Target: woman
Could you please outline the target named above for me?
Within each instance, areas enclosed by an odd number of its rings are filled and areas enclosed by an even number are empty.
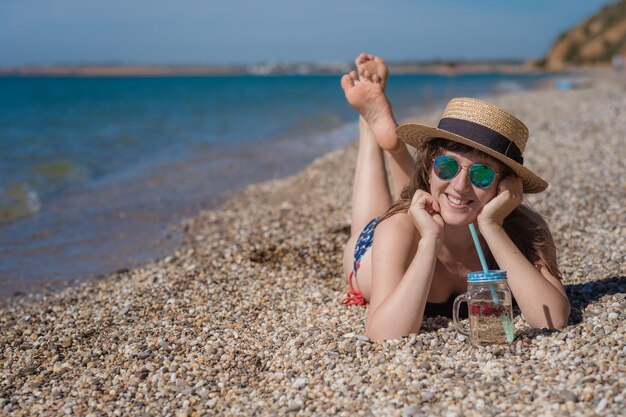
[[[466,273],[482,269],[468,227],[475,222],[492,269],[506,269],[512,294],[527,322],[534,327],[562,328],[567,325],[570,307],[556,263],[556,251],[549,229],[540,215],[522,204],[523,193],[542,192],[549,184],[523,166],[523,153],[528,135],[527,126],[511,115],[481,100],[461,98],[450,101],[437,128],[413,124],[397,127],[390,105],[385,95],[387,68],[383,60],[372,55],[361,54],[356,60],[357,70],[343,76],[341,82],[347,100],[359,113],[359,147],[353,187],[351,236],[344,251],[344,272],[351,286],[344,304],[369,305],[366,323],[366,335],[375,340],[394,338],[418,332],[425,314],[450,315],[452,299],[467,290]],[[387,167],[397,194],[393,199],[387,178]],[[417,147],[417,161],[413,160],[406,144]]]

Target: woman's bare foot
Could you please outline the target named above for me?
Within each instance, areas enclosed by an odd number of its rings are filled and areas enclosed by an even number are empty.
[[[350,73],[343,76],[341,80],[341,85],[349,104],[358,111],[368,124],[372,130],[378,144],[381,148],[391,152],[398,149],[400,145],[395,132],[397,125],[392,113],[391,106],[384,92],[384,86],[379,74],[374,77],[360,79],[355,71],[351,71]]]
[[[383,59],[377,56],[370,54],[362,53],[355,59],[355,63],[360,80],[364,80],[364,79],[382,84],[383,90],[385,89],[388,76],[388,68]]]

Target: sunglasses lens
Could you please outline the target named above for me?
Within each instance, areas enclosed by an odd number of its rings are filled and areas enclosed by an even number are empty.
[[[450,180],[458,173],[459,169],[459,165],[456,160],[448,156],[440,156],[436,158],[435,157],[433,166],[435,174],[442,180]]]
[[[493,168],[487,165],[481,164],[475,164],[470,167],[469,172],[470,181],[478,188],[486,188],[490,186],[495,180],[496,174]]]

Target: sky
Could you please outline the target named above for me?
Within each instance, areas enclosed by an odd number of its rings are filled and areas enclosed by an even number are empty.
[[[309,0],[0,0],[0,66],[59,64],[246,64],[269,62],[347,61],[363,51],[380,55],[388,60],[477,59],[533,59],[543,57],[558,35],[613,1],[603,0]]]

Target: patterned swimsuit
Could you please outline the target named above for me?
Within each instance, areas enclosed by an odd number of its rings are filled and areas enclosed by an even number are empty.
[[[360,266],[361,259],[367,251],[372,246],[375,227],[380,217],[376,217],[366,225],[357,240],[354,256],[353,270],[350,274],[348,282],[349,288],[345,296],[340,302],[345,305],[366,305],[370,302],[363,296],[358,286],[357,279],[357,272]],[[446,302],[438,303],[427,302],[425,307],[424,316],[432,317],[437,316],[452,317],[452,309],[454,300],[458,294],[453,294]],[[460,318],[467,318],[467,306],[464,302],[460,309]]]
[[[376,217],[367,224],[359,236],[357,240],[354,254],[353,269],[349,277],[349,289],[346,295],[341,302],[346,305],[365,305],[369,302],[366,300],[358,287],[357,278],[357,272],[360,266],[360,261],[369,248],[372,246],[374,233],[374,229],[380,217]],[[354,279],[354,287],[353,284],[353,277]]]

